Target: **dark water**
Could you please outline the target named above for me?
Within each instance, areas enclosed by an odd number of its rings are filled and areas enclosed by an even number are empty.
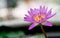
[[[20,32],[19,31],[21,31],[22,35],[21,33],[19,37],[22,38],[25,34],[27,36],[28,35],[32,35],[41,34],[42,32],[40,26],[38,26],[32,29],[33,30],[28,30],[29,25],[25,26],[23,26],[12,28],[13,27],[1,26],[0,29],[0,36],[2,36],[2,38],[8,38],[7,33],[9,36],[9,33],[12,33],[10,34],[15,33],[15,35],[18,35]],[[60,32],[60,26],[53,26],[51,27],[43,26],[45,31],[47,32],[45,33],[52,32]],[[53,37],[49,36],[47,37],[50,38],[60,38],[60,36],[56,35],[58,36],[51,36]],[[18,34],[17,33],[18,31]],[[18,37],[19,36],[17,36],[17,37]]]

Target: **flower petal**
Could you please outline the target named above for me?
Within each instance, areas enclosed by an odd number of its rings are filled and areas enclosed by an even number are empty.
[[[39,23],[32,23],[34,24],[30,25],[28,30],[30,30],[37,26]]]
[[[48,8],[47,6],[45,9],[45,14],[47,12]]]
[[[29,16],[25,14],[25,17],[31,17]]]
[[[43,26],[52,26],[52,23],[48,21],[45,22],[41,24],[45,25]]]
[[[31,7],[30,10],[28,10],[29,15],[32,15],[33,13],[33,9]]]
[[[41,14],[44,10],[43,11],[43,6],[40,6],[40,12]]]
[[[28,11],[29,15],[32,15],[32,11]]]
[[[48,16],[47,15],[47,19],[48,19],[54,16],[55,15],[57,14],[55,13],[56,14],[52,14]]]
[[[32,22],[36,22],[34,20],[33,21],[31,17],[24,17],[24,21]]]
[[[42,9],[42,13],[45,13],[45,6],[43,6]]]
[[[34,8],[33,14],[38,14],[39,13],[39,9]]]
[[[47,16],[51,14],[52,12],[52,8],[47,12]]]

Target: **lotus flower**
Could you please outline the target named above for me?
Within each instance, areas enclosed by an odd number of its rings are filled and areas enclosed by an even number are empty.
[[[45,26],[52,26],[52,23],[48,21],[47,20],[54,16],[56,13],[52,14],[52,9],[48,10],[48,7],[42,6],[40,6],[39,9],[35,8],[34,9],[30,8],[30,10],[28,12],[29,15],[26,14],[25,16],[27,17],[24,17],[24,21],[27,21],[33,23],[29,26],[29,30],[33,29],[35,27],[40,24],[44,25]]]

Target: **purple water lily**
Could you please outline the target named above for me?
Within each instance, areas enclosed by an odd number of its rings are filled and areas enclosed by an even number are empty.
[[[52,23],[48,21],[47,20],[54,16],[56,13],[52,14],[50,13],[52,13],[52,9],[48,10],[48,7],[42,6],[41,5],[39,9],[34,8],[36,9],[32,9],[32,8],[28,11],[29,15],[24,15],[27,17],[24,17],[24,21],[32,22],[33,23],[29,26],[29,30],[33,29],[35,27],[39,24],[41,24],[45,26],[52,26]]]

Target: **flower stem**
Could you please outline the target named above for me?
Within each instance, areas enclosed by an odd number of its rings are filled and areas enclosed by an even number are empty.
[[[41,29],[45,37],[46,38],[48,38],[46,32],[44,30],[42,25],[40,25],[41,27]]]

